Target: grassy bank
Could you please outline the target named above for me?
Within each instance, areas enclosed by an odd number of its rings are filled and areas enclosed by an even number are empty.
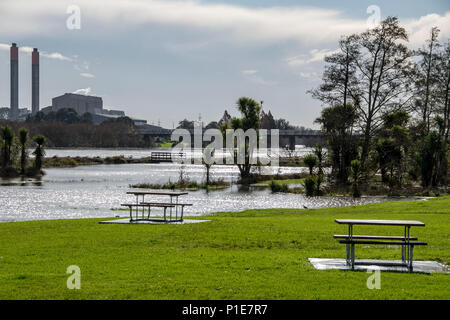
[[[212,180],[209,184],[203,183],[199,183],[195,181],[185,180],[174,182],[168,182],[164,184],[160,184],[142,183],[137,184],[129,185],[130,188],[155,189],[178,190],[188,190],[193,191],[203,189],[210,189],[214,190],[225,189],[230,187],[230,183],[223,180]]]
[[[207,218],[213,220],[207,223],[178,225],[100,225],[97,219],[0,223],[0,299],[83,299],[87,298],[104,299],[350,299],[449,299],[450,274],[433,274],[381,273],[381,290],[370,290],[365,286],[369,274],[365,272],[336,271],[317,271],[309,264],[307,257],[345,257],[345,248],[332,238],[333,234],[346,232],[346,228],[333,222],[335,218],[407,219],[420,220],[426,223],[426,228],[412,228],[412,234],[429,243],[426,247],[416,248],[414,256],[416,260],[434,260],[448,264],[450,256],[450,196],[427,201],[382,203],[361,206],[313,210],[289,210],[285,209],[253,210],[235,213],[218,213]],[[400,252],[398,247],[377,246],[357,249],[357,258],[398,259]],[[66,289],[66,267],[77,264],[81,269],[81,290]],[[360,226],[357,231],[377,234],[401,234],[401,228],[390,227],[378,228]]]
[[[129,158],[122,156],[115,156],[102,158],[98,157],[59,157],[55,156],[50,158],[45,158],[43,162],[43,168],[68,168],[87,165],[113,164],[141,163],[151,163],[151,157],[135,158]]]
[[[303,177],[302,179],[280,179],[266,180],[256,183],[255,183],[250,186],[263,187],[269,187],[272,182],[282,185],[299,185],[303,183],[304,181]]]

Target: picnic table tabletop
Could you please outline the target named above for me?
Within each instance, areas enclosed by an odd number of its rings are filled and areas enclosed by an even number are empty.
[[[187,192],[168,191],[159,192],[161,191],[130,191],[126,193],[128,194],[141,195],[160,195],[177,196],[186,195],[189,193]]]
[[[339,224],[358,225],[379,225],[400,226],[425,226],[424,222],[419,221],[409,220],[377,220],[355,219],[335,219],[335,222]]]

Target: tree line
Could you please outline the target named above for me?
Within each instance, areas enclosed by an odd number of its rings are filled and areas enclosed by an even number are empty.
[[[22,127],[26,128],[30,133],[31,136],[42,134],[47,138],[47,147],[83,147],[106,148],[121,148],[130,147],[134,148],[147,147],[151,146],[152,141],[143,139],[145,138],[138,133],[136,127],[131,119],[127,117],[120,117],[116,119],[110,119],[98,125],[92,123],[92,115],[88,113],[79,116],[73,109],[61,109],[56,112],[51,112],[47,114],[39,112],[34,116],[30,116],[26,121],[21,123],[9,121],[2,121],[17,132]]]
[[[449,124],[450,42],[441,43],[439,39],[439,29],[435,27],[430,30],[429,38],[420,49],[412,50],[407,47],[408,35],[396,17],[388,17],[376,27],[361,33],[342,37],[339,43],[338,52],[326,57],[322,81],[319,87],[308,92],[325,105],[317,121],[328,136],[329,161],[332,169],[330,182],[345,185],[352,183],[355,189],[358,185],[374,182],[379,173],[382,183],[391,188],[402,188],[405,184],[419,182],[426,188],[430,187],[447,186],[449,154],[448,148]]]
[[[270,110],[266,113],[262,108],[262,104],[254,101],[259,107],[258,115],[260,119],[260,129],[277,129],[282,130],[299,129],[304,131],[308,131],[313,130],[303,127],[299,127],[292,125],[285,119],[281,118],[275,119],[272,114]],[[226,123],[231,121],[232,117],[226,109],[222,117],[219,121],[212,121],[205,125],[204,129],[219,129]],[[179,122],[177,128],[180,129],[194,129],[195,125],[195,121],[184,119]]]

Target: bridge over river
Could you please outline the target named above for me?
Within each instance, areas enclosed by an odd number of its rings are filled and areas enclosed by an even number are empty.
[[[325,144],[327,137],[319,130],[306,130],[293,129],[289,130],[279,130],[279,146],[282,147],[288,146],[289,150],[294,150],[296,145],[304,145],[308,147],[311,147],[318,143]],[[146,125],[138,127],[138,133],[142,135],[147,139],[156,138],[161,138],[170,139],[172,134],[175,129],[167,129],[158,127]],[[270,130],[268,130],[268,145],[270,142]],[[194,131],[192,128],[187,130],[193,135]],[[203,129],[203,133],[207,130]]]

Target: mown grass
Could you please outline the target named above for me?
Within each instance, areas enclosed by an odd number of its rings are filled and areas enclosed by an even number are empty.
[[[346,232],[346,228],[333,222],[335,218],[406,219],[420,220],[426,223],[426,228],[412,228],[412,234],[429,243],[427,247],[415,249],[415,259],[439,261],[448,264],[450,253],[450,196],[425,201],[381,203],[361,206],[314,210],[286,209],[252,210],[234,213],[218,213],[208,217],[212,222],[180,225],[126,225],[98,224],[98,219],[0,223],[0,299],[449,299],[450,274],[417,274],[382,272],[381,277],[381,290],[370,290],[365,286],[369,274],[364,272],[314,270],[308,261],[308,257],[332,258],[345,256],[345,248],[332,238],[333,234]],[[394,247],[370,246],[356,249],[357,258],[398,259],[401,249]],[[66,267],[77,264],[81,269],[81,290],[66,289]],[[402,228],[361,226],[354,232],[374,234],[402,234]]]
[[[165,141],[167,142],[156,143],[156,146],[162,148],[172,148],[174,144],[174,142],[169,141]]]

